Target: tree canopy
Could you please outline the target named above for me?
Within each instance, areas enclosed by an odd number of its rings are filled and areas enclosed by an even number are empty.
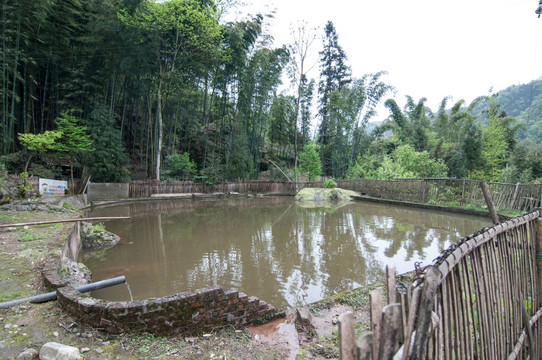
[[[510,87],[488,98],[480,98],[470,104],[443,99],[439,109],[430,109],[425,98],[394,99],[392,85],[385,82],[387,72],[368,73],[358,78],[353,76],[337,30],[332,22],[325,23],[320,33],[301,24],[292,33],[291,44],[275,44],[265,28],[272,19],[259,14],[228,22],[222,21],[222,13],[234,3],[196,0],[64,1],[5,0],[2,4],[1,56],[0,163],[14,173],[29,170],[40,177],[69,158],[72,172],[77,176],[87,169],[95,181],[122,181],[128,179],[193,179],[215,183],[221,181],[275,176],[271,160],[293,174],[301,165],[302,149],[317,150],[322,175],[337,178],[380,178],[422,176],[466,177],[498,181],[534,181],[542,176],[542,167],[538,158],[542,145],[542,80]],[[317,58],[318,74],[312,79],[310,58]],[[283,84],[288,68],[291,84]]]

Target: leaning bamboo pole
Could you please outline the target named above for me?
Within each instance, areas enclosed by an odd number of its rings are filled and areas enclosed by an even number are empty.
[[[34,222],[23,223],[5,224],[0,225],[0,228],[17,227],[24,226],[43,225],[48,224],[63,223],[83,221],[98,221],[113,220],[117,220],[130,219],[130,217],[94,217],[90,218],[78,218],[72,219],[54,220]]]

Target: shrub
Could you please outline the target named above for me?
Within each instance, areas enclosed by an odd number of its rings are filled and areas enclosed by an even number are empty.
[[[326,180],[324,184],[324,188],[328,188],[330,189],[335,188],[337,187],[337,183],[332,179],[327,179],[329,180]]]
[[[185,152],[182,154],[177,154],[179,153],[168,155],[166,158],[166,162],[167,168],[164,172],[164,178],[167,180],[191,180],[194,176],[196,172],[196,165],[194,161],[190,160],[189,153]]]
[[[26,172],[22,172],[20,175],[21,180],[18,184],[19,194],[20,197],[25,199],[31,196],[33,191],[33,181],[29,181],[29,174]]]

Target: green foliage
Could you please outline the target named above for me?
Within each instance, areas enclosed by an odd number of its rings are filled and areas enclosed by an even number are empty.
[[[86,130],[88,129],[84,126],[79,125],[80,120],[73,115],[73,111],[62,114],[55,122],[58,130],[62,135],[59,141],[54,144],[53,149],[57,151],[74,157],[79,154],[93,152],[92,141]]]
[[[483,130],[482,151],[482,155],[486,168],[485,177],[491,181],[500,181],[500,174],[498,170],[501,168],[506,161],[508,156],[508,144],[506,140],[506,130],[504,125],[500,120],[497,112],[498,108],[496,104],[492,102],[489,110],[488,119],[488,126]]]
[[[542,80],[510,87],[487,99],[478,99],[470,105],[461,100],[451,105],[446,97],[434,114],[427,106],[425,98],[415,100],[408,96],[404,107],[393,99],[386,101],[388,119],[370,134],[368,120],[375,116],[377,106],[392,89],[382,81],[383,72],[352,79],[346,54],[339,44],[339,36],[332,22],[325,24],[318,83],[306,77],[308,65],[296,73],[293,96],[289,93],[277,95],[285,67],[292,56],[301,69],[300,49],[273,48],[266,35],[266,18],[262,15],[221,24],[216,2],[192,0],[148,1],[135,0],[109,1],[39,1],[21,0],[4,3],[3,57],[4,81],[1,90],[0,154],[7,170],[12,173],[26,172],[51,178],[60,176],[59,159],[42,156],[47,151],[56,150],[69,161],[71,170],[78,164],[87,165],[93,181],[125,181],[132,169],[134,178],[147,178],[160,173],[160,161],[165,160],[164,178],[191,178],[193,166],[181,159],[170,159],[160,153],[190,155],[189,163],[204,171],[202,178],[211,183],[225,179],[256,178],[266,165],[265,155],[287,166],[294,166],[297,153],[310,139],[311,105],[318,84],[319,119],[316,137],[324,175],[336,178],[396,178],[441,173],[440,161],[446,164],[449,176],[512,181],[530,181],[542,177],[539,152],[533,145],[542,143]],[[56,138],[52,150],[49,141],[61,131],[62,124],[54,127],[58,113],[63,118],[77,115],[78,121],[64,127],[66,131],[88,127],[93,145],[84,140],[85,131]],[[395,149],[407,144],[417,152],[429,154],[399,159]],[[209,164],[208,153],[216,153],[222,174]],[[529,151],[515,156],[516,141],[524,141]],[[419,165],[430,159],[435,161],[430,168],[420,172]],[[492,101],[501,107],[491,116]],[[490,116],[497,120],[490,124]]]
[[[93,152],[92,140],[86,131],[86,127],[79,125],[80,121],[81,120],[72,115],[73,111],[61,114],[61,116],[55,122],[58,130],[62,133],[62,136],[54,146],[55,150],[66,156],[70,159],[71,189],[72,193],[74,190],[74,179],[73,170],[75,161],[77,156]]]
[[[107,108],[103,105],[99,105],[92,111],[88,125],[88,131],[93,144],[94,150],[92,154],[86,161],[89,165],[91,177],[95,182],[122,182],[128,180],[128,168],[127,170],[128,158],[123,143],[121,131],[117,125],[115,119]]]
[[[214,152],[210,152],[207,156],[205,163],[205,167],[200,171],[200,175],[201,176],[197,177],[209,185],[215,186],[223,181],[224,168],[220,156]]]
[[[326,180],[324,184],[324,188],[331,188],[329,189],[335,188],[337,187],[337,183],[332,179],[327,179],[329,180]]]
[[[394,153],[395,161],[401,167],[405,169],[415,177],[421,178],[440,177],[446,177],[448,169],[442,160],[436,160],[432,159],[427,151],[415,151],[414,148],[409,145],[404,145],[397,148]]]
[[[40,134],[36,134],[26,133],[27,134],[19,133],[18,136],[19,140],[24,147],[31,152],[25,165],[24,172],[28,172],[28,168],[32,155],[36,152],[45,152],[54,148],[56,140],[62,136],[62,133],[58,131],[46,131]]]
[[[21,143],[27,150],[32,151],[44,152],[53,149],[55,144],[56,140],[62,136],[62,133],[58,131],[46,131],[40,134],[36,134],[26,133],[27,134],[19,133],[18,136],[19,140]]]
[[[314,181],[317,177],[321,175],[322,170],[319,156],[315,146],[313,143],[308,143],[305,147],[303,152],[299,155],[299,168],[300,172],[307,175],[310,181]]]
[[[350,168],[348,172],[348,177],[352,179],[364,178],[367,179],[380,179],[413,178],[442,177],[447,177],[448,168],[445,163],[441,160],[432,159],[427,151],[417,152],[411,145],[403,145],[398,147],[391,155],[385,155],[381,154],[373,155],[366,155],[359,158]]]
[[[3,302],[15,299],[21,296],[22,292],[20,290],[16,290],[16,291],[0,293],[0,302]]]
[[[72,203],[66,201],[62,204],[62,208],[70,210],[74,210],[74,207]]]
[[[191,180],[196,173],[196,164],[190,158],[188,153],[184,152],[183,154],[171,154],[166,157],[166,164],[167,168],[164,173],[165,179],[170,180]]]
[[[22,172],[20,175],[21,180],[19,181],[17,185],[19,190],[19,196],[24,199],[30,197],[33,192],[33,181],[29,180],[30,175],[26,172]]]

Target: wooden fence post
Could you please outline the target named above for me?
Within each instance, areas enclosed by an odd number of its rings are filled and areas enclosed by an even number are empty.
[[[378,359],[381,360],[393,359],[396,352],[399,350],[400,346],[399,342],[401,337],[400,334],[402,331],[401,308],[401,304],[391,304],[384,307],[382,315],[380,342]]]
[[[373,350],[373,333],[367,333],[361,338],[359,342],[356,346],[356,360],[373,360],[372,352]]]
[[[386,264],[386,280],[388,296],[388,304],[392,304],[397,302],[396,285],[396,272],[395,267],[390,267]]]
[[[462,192],[461,197],[460,206],[464,206],[465,202],[465,195],[466,181],[464,178],[463,181]]]
[[[356,345],[355,344],[354,313],[349,311],[348,312],[342,313],[339,317],[338,330],[340,349],[340,360],[355,360]]]
[[[536,269],[538,280],[537,278],[538,294],[538,307],[542,306],[542,217],[538,217],[536,222],[535,233],[535,238],[536,244],[535,242],[536,256]]]
[[[379,352],[380,336],[381,330],[381,326],[383,303],[383,292],[381,287],[370,292],[371,308],[371,330],[373,333],[373,353],[376,357]]]
[[[432,314],[434,306],[434,299],[440,275],[440,271],[434,266],[431,266],[426,269],[425,276],[420,302],[418,314],[418,319],[416,329],[416,335],[414,343],[414,352],[412,355],[411,359],[423,359],[425,356],[425,352],[431,335],[432,321]]]
[[[513,197],[509,206],[510,207],[508,208],[513,210],[516,203],[517,198],[519,190],[520,182],[516,183],[515,191],[514,192]]]

